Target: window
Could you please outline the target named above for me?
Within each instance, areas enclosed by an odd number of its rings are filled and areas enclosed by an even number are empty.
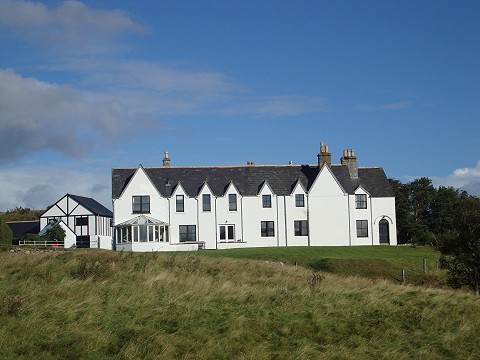
[[[220,228],[220,240],[223,240],[234,241],[235,237],[234,225],[221,225]]]
[[[366,220],[357,220],[356,223],[357,237],[368,237],[368,221]]]
[[[365,194],[357,194],[356,196],[355,194],[355,199],[356,209],[366,209],[367,207],[367,195]]]
[[[133,196],[132,199],[132,212],[135,213],[150,213],[150,196]]]
[[[237,211],[237,195],[235,194],[230,194],[228,195],[229,203],[229,211]]]
[[[182,242],[192,242],[196,241],[196,225],[180,225],[179,228],[179,241]]]
[[[211,198],[210,194],[203,194],[202,198],[203,210],[204,212],[208,212],[211,211]]]
[[[294,221],[294,230],[295,236],[308,236],[308,224],[307,220],[297,220],[299,221]]]
[[[75,225],[78,226],[87,226],[88,224],[88,217],[76,217],[75,220]]]
[[[182,195],[177,195],[176,198],[176,212],[184,212],[184,196]]]
[[[295,197],[295,203],[296,207],[304,207],[304,194],[296,194]]]
[[[262,199],[263,208],[270,208],[272,207],[271,202],[271,195],[264,195],[263,194]]]
[[[261,224],[261,236],[264,237],[274,237],[274,222],[272,221],[262,221]]]

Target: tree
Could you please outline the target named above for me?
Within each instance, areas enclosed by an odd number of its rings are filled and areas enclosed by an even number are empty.
[[[12,245],[12,242],[13,234],[11,230],[7,224],[1,219],[0,220],[0,245]]]
[[[46,241],[53,243],[57,242],[58,243],[63,243],[66,235],[65,230],[58,224],[57,224],[47,231],[44,236],[43,236]]]
[[[472,288],[477,296],[480,294],[480,198],[469,196],[465,192],[460,195],[456,208],[455,225],[455,231],[448,235],[444,235],[439,247],[442,254],[441,260],[442,266],[448,270],[449,274],[449,280],[452,286],[456,288],[463,286],[468,286]]]
[[[395,193],[395,207],[396,211],[397,231],[397,240],[399,244],[405,244],[411,242],[410,226],[409,228],[410,221],[411,215],[410,217],[409,194],[409,188],[408,184],[402,184],[399,180],[393,179],[389,179],[390,184],[392,188]]]

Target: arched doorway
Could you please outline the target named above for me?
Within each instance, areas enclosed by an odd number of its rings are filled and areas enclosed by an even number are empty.
[[[386,219],[382,219],[379,223],[379,230],[380,244],[390,244],[389,228],[389,224],[387,220]]]

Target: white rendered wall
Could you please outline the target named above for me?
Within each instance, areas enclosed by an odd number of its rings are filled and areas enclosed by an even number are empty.
[[[391,197],[389,198],[372,198],[371,205],[372,203],[372,214],[373,224],[372,228],[373,240],[374,245],[379,245],[379,221],[382,219],[388,220],[389,225],[390,245],[397,245],[396,223],[395,206],[395,198]]]
[[[328,167],[323,166],[309,193],[308,208],[309,213],[310,237],[310,246],[346,246],[350,245],[349,215],[348,212],[348,197],[339,185]]]
[[[264,187],[258,196],[251,196],[243,198],[244,233],[245,247],[270,247],[279,245],[279,228],[277,216],[277,196],[273,196],[272,192],[268,187]],[[261,221],[274,221],[274,237],[261,237]],[[271,208],[263,208],[262,195],[271,195]],[[284,231],[283,227],[280,228]]]
[[[119,198],[113,200],[114,218],[114,226],[118,225],[135,217],[141,214],[134,214],[132,210],[132,197],[150,195],[150,213],[144,214],[161,221],[168,223],[169,221],[169,215],[168,200],[162,197],[155,188],[145,173],[143,168],[139,167],[124,191]]]
[[[216,230],[216,200],[208,186],[204,186],[197,198],[198,229],[198,240],[203,241],[206,249],[216,249],[216,239],[217,235]],[[210,195],[210,199],[211,211],[203,211],[203,197],[204,193]]]
[[[300,185],[297,185],[292,194],[283,198],[286,204],[286,214],[284,214],[286,219],[287,246],[308,246],[309,242],[309,236],[295,236],[294,227],[294,221],[299,220],[308,220],[307,207],[308,209],[308,198],[303,189]],[[295,194],[304,194],[304,207],[296,207]]]
[[[179,184],[176,188],[171,198],[170,203],[170,243],[174,244],[179,242],[179,225],[196,225],[196,237],[197,241],[199,240],[197,210],[197,199],[188,197],[183,188]],[[177,212],[176,205],[176,195],[183,195],[184,199],[184,212]]]
[[[119,251],[147,252],[168,251],[194,251],[198,250],[198,244],[178,244],[172,245],[168,243],[163,243],[147,242],[145,243],[138,243],[120,244],[116,244],[116,250]]]
[[[358,188],[355,194],[363,194],[367,196],[367,209],[356,209],[356,201],[355,195],[350,195],[349,198],[350,223],[351,235],[351,245],[355,246],[360,245],[373,245],[372,236],[372,212],[371,199],[369,194],[365,192],[362,188]],[[356,220],[368,220],[368,237],[357,237]]]
[[[225,195],[216,199],[217,219],[217,248],[231,248],[233,244],[234,247],[245,247],[245,243],[241,244],[227,243],[220,242],[219,225],[235,225],[235,243],[241,243],[246,241],[243,225],[244,225],[245,221],[242,222],[242,214],[244,215],[244,199],[233,185],[230,185],[225,194]],[[237,194],[237,211],[229,211],[229,194]]]

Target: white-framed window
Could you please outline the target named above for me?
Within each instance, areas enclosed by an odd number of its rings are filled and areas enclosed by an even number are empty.
[[[271,208],[272,206],[271,195],[262,195],[262,204],[263,208]]]
[[[261,221],[261,237],[274,237],[275,235],[274,225],[274,221]]]
[[[294,235],[297,236],[308,236],[308,221],[306,220],[295,220],[294,223]]]
[[[192,242],[196,241],[196,225],[179,225],[179,241],[182,242]]]
[[[219,230],[219,237],[221,241],[235,241],[235,225],[220,225]]]
[[[229,205],[229,211],[237,211],[237,195],[235,194],[230,194],[228,195]]]
[[[118,244],[124,243],[139,242],[168,242],[168,226],[158,225],[127,225],[129,226],[116,227],[116,238]]]
[[[295,206],[298,207],[303,207],[305,206],[304,195],[305,194],[295,194]]]
[[[211,195],[209,194],[203,194],[202,197],[202,208],[204,212],[210,212],[211,210]]]
[[[150,196],[147,196],[144,195],[140,196],[132,196],[132,213],[150,213]]]
[[[368,237],[368,221],[366,220],[356,220],[356,225],[357,237]]]
[[[355,203],[356,209],[367,209],[367,195],[365,194],[356,194],[355,197]]]
[[[176,212],[184,212],[184,195],[176,195]]]

